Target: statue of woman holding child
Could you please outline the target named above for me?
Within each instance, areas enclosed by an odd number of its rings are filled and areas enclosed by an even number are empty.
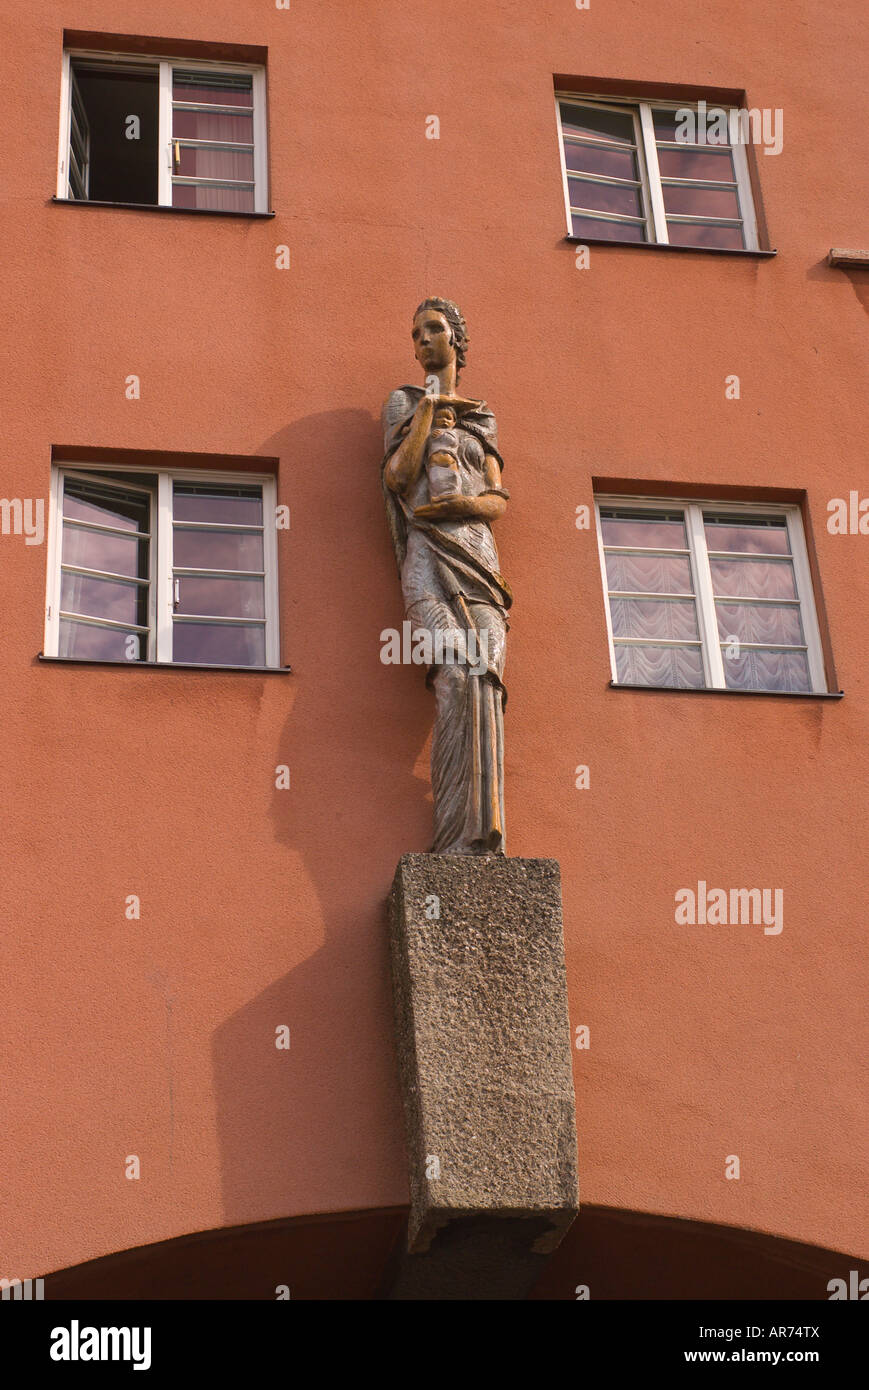
[[[511,590],[501,574],[491,523],[505,512],[508,494],[501,485],[503,462],[498,450],[495,418],[484,401],[465,399],[456,390],[468,347],[467,326],[457,306],[449,300],[428,297],[415,312],[412,333],[416,358],[425,373],[426,387],[405,386],[391,392],[383,411],[385,450],[382,474],[389,523],[401,577],[406,616],[415,633],[428,632],[435,660],[427,676],[437,698],[431,761],[434,814],[433,854],[505,854],[503,778],[503,709],[507,698],[503,678]]]

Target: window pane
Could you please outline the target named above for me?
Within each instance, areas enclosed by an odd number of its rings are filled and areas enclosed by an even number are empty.
[[[182,526],[176,526],[174,534],[174,565],[184,568],[197,568],[210,570],[263,571],[263,538],[261,533],[229,532],[187,529]]]
[[[663,184],[663,194],[666,212],[674,214],[730,218],[740,218],[741,214],[736,190],[730,190]]]
[[[736,559],[728,560],[710,559],[714,594],[737,597],[778,598],[797,598],[792,566],[789,562],[744,560]]]
[[[699,150],[689,146],[684,149],[657,149],[660,174],[664,177],[699,179],[728,182],[735,182],[731,152],[727,149],[716,150],[705,147]]]
[[[563,133],[567,135],[577,135],[621,143],[634,144],[634,125],[632,115],[586,107],[582,107],[562,102],[560,106]]]
[[[252,106],[252,75],[237,75],[213,73],[186,73],[175,69],[173,73],[173,100],[194,103],[239,106]]]
[[[180,184],[176,182],[173,186],[173,207],[235,212],[255,212],[254,192],[253,187],[249,189],[234,189],[230,188]]]
[[[646,242],[645,224],[616,222],[579,215],[572,215],[572,235],[585,238],[627,242]]]
[[[149,498],[142,494],[67,477],[64,481],[63,517],[91,522],[124,530],[148,532],[149,528]]]
[[[684,593],[689,594],[693,593],[690,563],[687,556],[666,556],[609,553],[605,555],[608,585],[611,590],[631,592]]]
[[[566,168],[570,171],[576,171],[632,180],[639,179],[634,151],[616,148],[607,148],[597,145],[587,145],[565,142],[564,149]]]
[[[739,642],[802,645],[804,640],[798,606],[779,606],[771,604],[730,604],[717,601],[716,606],[719,636],[724,640],[735,636]]]
[[[683,516],[665,512],[658,514],[622,513],[612,509],[601,510],[602,537],[605,545],[632,546],[671,549],[687,549],[687,544]]]
[[[568,183],[569,197],[572,206],[630,216],[642,217],[643,213],[639,189],[635,187],[605,184],[570,176]]]
[[[181,575],[177,577],[180,600],[176,613],[221,617],[236,617],[261,618],[265,616],[264,597],[264,582],[262,578],[248,579]]]
[[[265,626],[236,624],[228,625],[182,622],[175,622],[173,629],[173,661],[186,662],[237,665],[265,665]]]
[[[807,657],[804,652],[783,652],[750,650],[735,658],[723,657],[727,688],[743,690],[761,690],[791,692],[807,692],[812,690]]]
[[[232,525],[262,525],[262,490],[257,487],[222,487],[217,485],[175,482],[174,487],[174,517],[176,521],[193,521],[205,523]]]
[[[648,645],[626,646],[616,644],[615,649],[618,682],[626,684],[667,686],[677,688],[704,688],[705,684],[700,647],[665,648]]]
[[[63,611],[82,614],[122,623],[148,626],[148,586],[101,579],[64,571],[62,575],[60,607]]]
[[[696,108],[686,106],[677,110],[652,110],[656,139],[663,141],[691,144],[695,143],[699,126],[704,139],[707,144],[724,146],[729,144],[729,129],[721,131],[723,138],[719,138],[719,131],[722,124],[707,111],[705,119],[698,122]],[[693,119],[685,114],[690,109],[693,113]],[[677,120],[679,113],[683,113],[681,119]]]
[[[58,656],[123,662],[148,659],[147,635],[101,627],[62,618],[59,624],[59,637]]]
[[[173,137],[178,138],[235,142],[253,144],[253,115],[244,113],[234,114],[225,112],[181,110],[176,108],[173,113]]]
[[[252,151],[222,148],[208,149],[196,146],[182,146],[180,150],[180,162],[176,172],[182,177],[192,177],[239,180],[254,180],[254,157]]]
[[[710,551],[728,551],[765,554],[789,554],[790,550],[787,525],[784,517],[769,517],[736,518],[704,514],[705,534]]]
[[[708,248],[740,250],[745,248],[741,228],[698,224],[683,224],[668,222],[668,234],[670,243],[674,245],[694,245]]]
[[[126,536],[93,531],[66,523],[63,529],[62,560],[65,564],[133,577],[148,578],[148,541]]]
[[[615,638],[623,637],[680,640],[699,639],[699,631],[694,600],[619,599],[610,598],[610,608],[613,634]]]

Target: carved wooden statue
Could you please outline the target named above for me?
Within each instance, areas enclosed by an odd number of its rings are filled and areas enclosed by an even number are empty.
[[[434,809],[434,839],[430,852],[448,854],[496,854],[505,852],[503,777],[503,710],[506,700],[503,675],[511,591],[501,574],[490,522],[504,514],[508,493],[501,487],[502,460],[497,447],[495,418],[484,402],[465,399],[455,392],[468,344],[466,325],[457,305],[440,298],[428,298],[417,309],[413,322],[414,353],[426,376],[426,387],[404,386],[392,392],[383,409],[385,452],[382,474],[389,522],[401,577],[406,614],[415,635],[427,631],[434,657],[427,677],[437,699],[431,763]]]

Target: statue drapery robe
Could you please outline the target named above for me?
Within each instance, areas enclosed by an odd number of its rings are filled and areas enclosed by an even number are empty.
[[[429,520],[412,516],[415,508],[431,501],[425,466],[403,496],[395,493],[384,483],[387,513],[401,579],[407,617],[415,632],[425,628],[431,636],[435,660],[427,675],[437,700],[431,759],[434,808],[434,836],[431,853],[476,854],[505,852],[503,777],[503,715],[506,693],[502,678],[506,652],[507,610],[513,601],[509,585],[499,572],[497,551],[489,522],[485,519]],[[503,488],[492,488],[485,475],[485,455],[491,455],[504,467],[498,448],[495,419],[483,402],[475,411],[462,414],[456,426],[459,436],[457,455],[462,494],[469,497],[494,492],[506,498]],[[424,392],[420,387],[406,386],[392,392],[383,409],[384,467],[407,434],[415,408]]]

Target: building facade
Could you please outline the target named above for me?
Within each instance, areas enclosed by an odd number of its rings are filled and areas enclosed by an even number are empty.
[[[18,131],[2,152],[5,336],[2,511],[5,1004],[3,1274],[83,1296],[377,1298],[406,1225],[408,1186],[383,907],[399,855],[429,846],[431,698],[418,665],[385,663],[382,634],[405,618],[380,492],[381,404],[403,382],[422,384],[409,333],[416,304],[440,294],[462,307],[471,337],[462,389],[495,409],[509,505],[496,533],[513,593],[505,723],[508,852],[560,861],[583,1210],[537,1286],[536,1297],[828,1297],[827,1283],[869,1255],[865,1215],[864,827],[867,823],[867,570],[865,152],[841,127],[863,85],[862,6],[805,4],[785,24],[775,8],[479,0],[475,7],[223,0],[192,6],[47,0],[35,12],[4,6],[4,91]]]

